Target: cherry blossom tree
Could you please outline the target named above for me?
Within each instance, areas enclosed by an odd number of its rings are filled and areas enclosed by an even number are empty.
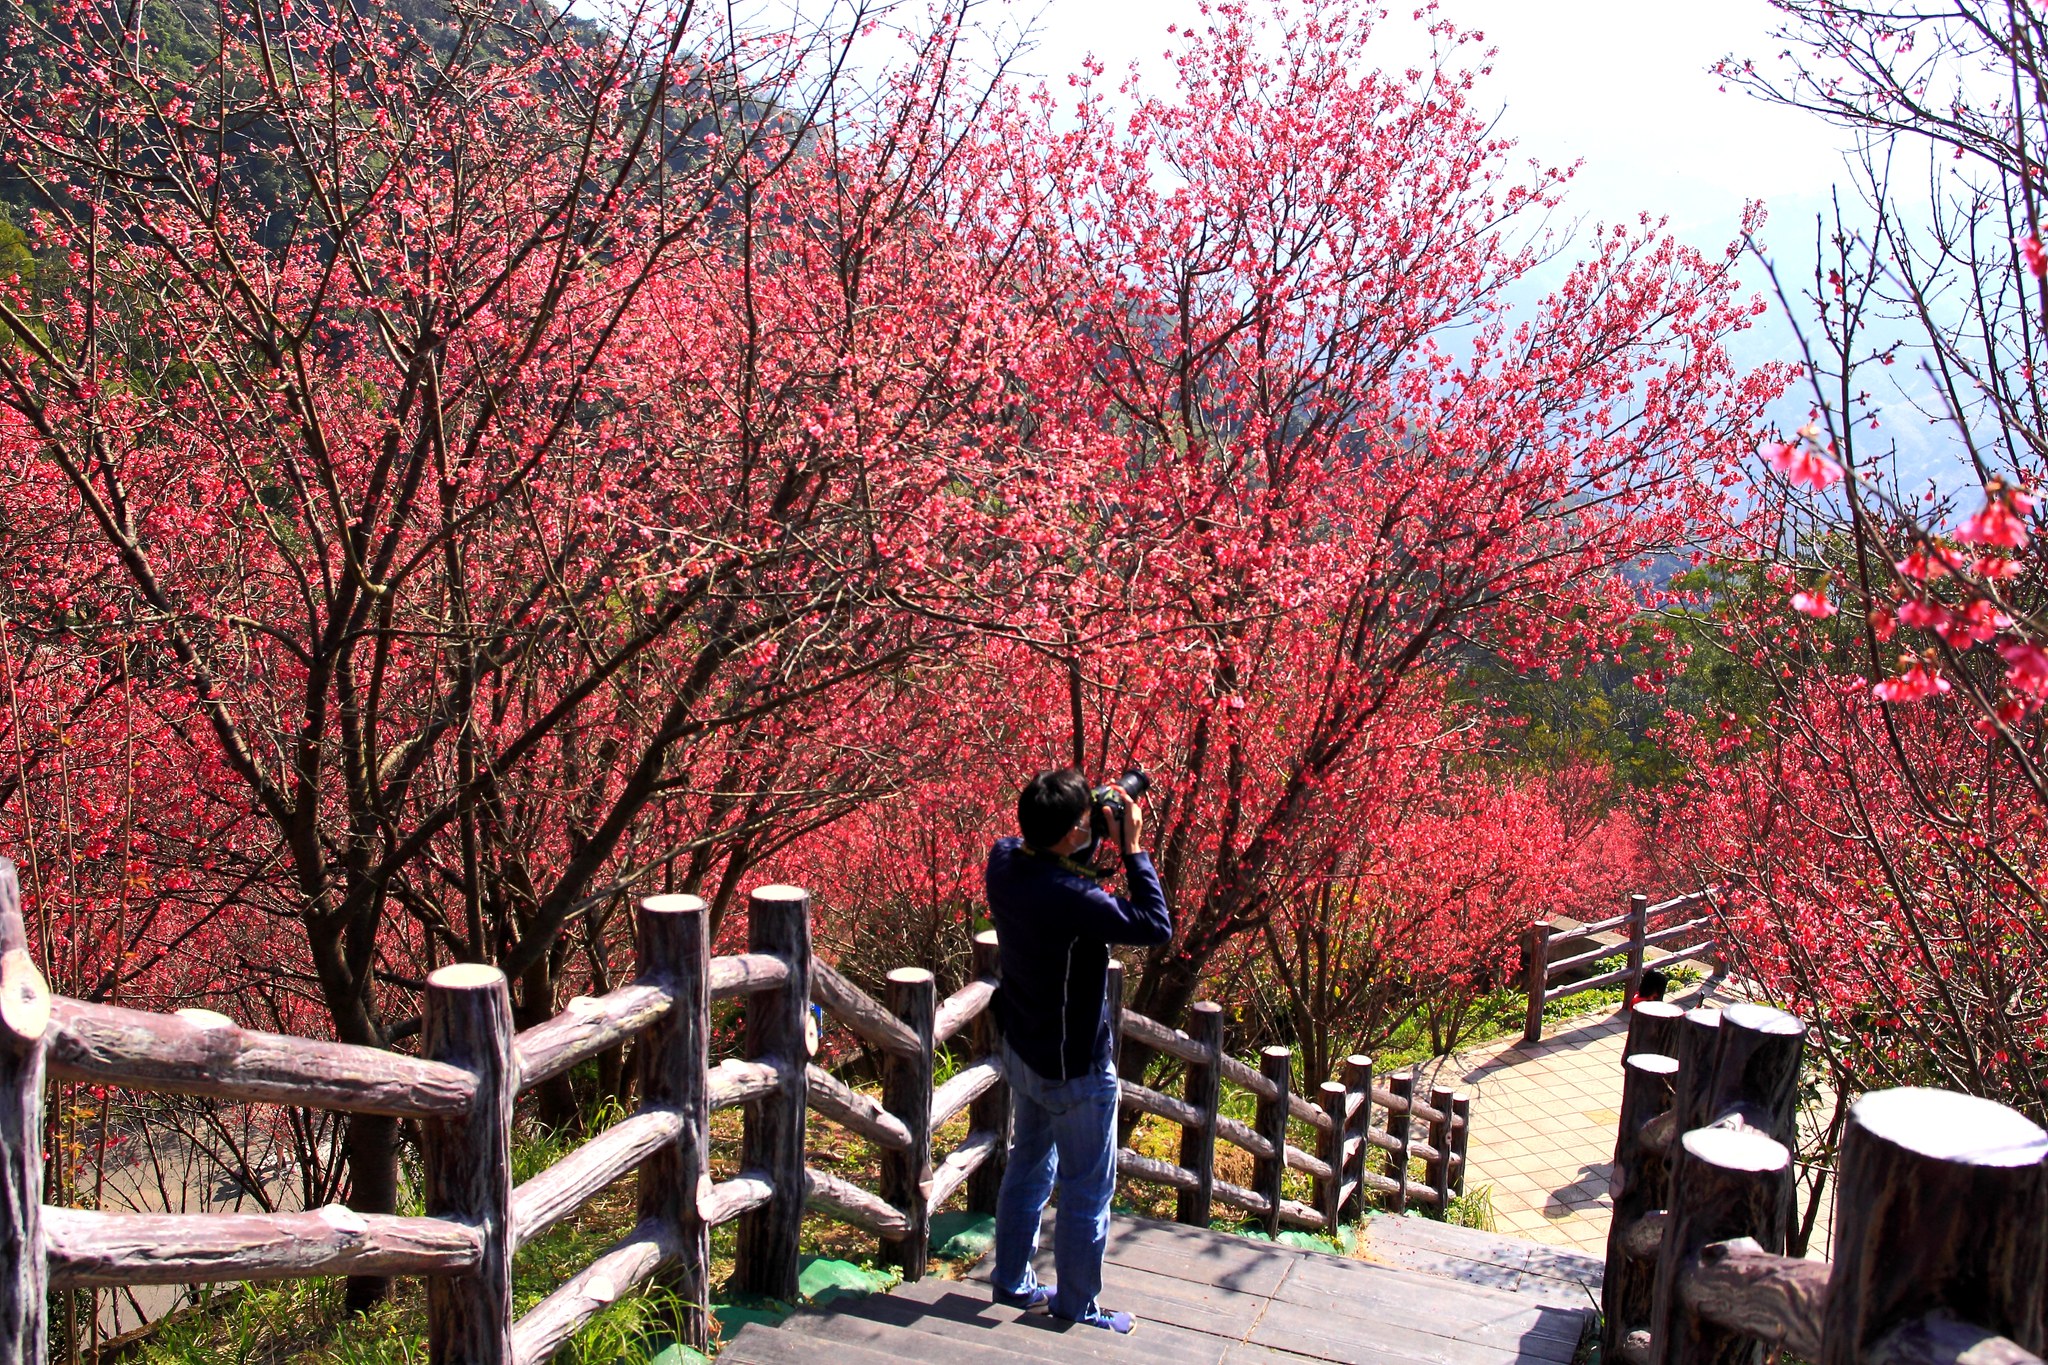
[[[2040,246],[2043,16],[2022,5],[1820,4],[1781,3],[1788,59],[1779,65],[1726,61],[1723,75],[1766,99],[1814,112],[1851,132],[1859,149],[1852,193],[1818,229],[1812,280],[1780,293],[1803,333],[1811,420],[1757,453],[1757,506],[1749,550],[1719,605],[1725,647],[1771,690],[1761,715],[1704,717],[1683,736],[1698,775],[1680,806],[1705,834],[1695,860],[1703,877],[1720,882],[1747,973],[1819,1024],[1838,1089],[1925,1082],[1994,1096],[2038,1115],[2048,1110],[2040,1053],[2048,1017],[2048,931],[2039,872],[2044,805],[2040,705],[2048,693],[2035,496],[2043,478],[2044,428],[2039,369],[2048,259]],[[1900,478],[1895,444],[1906,425],[1928,427],[1953,455],[1954,470],[1923,491]]]
[[[1154,819],[1161,871],[1182,928],[1141,966],[1135,1004],[1165,1018],[1182,1011],[1223,946],[1261,933],[1288,903],[1353,864],[1370,823],[1349,818],[1396,748],[1420,742],[1404,719],[1411,695],[1432,696],[1465,650],[1491,650],[1521,669],[1568,670],[1582,650],[1617,648],[1640,604],[1624,573],[1651,551],[1684,544],[1717,507],[1717,480],[1753,447],[1752,423],[1780,377],[1736,374],[1721,347],[1759,308],[1739,292],[1730,256],[1706,260],[1645,223],[1600,230],[1535,308],[1511,308],[1505,293],[1567,248],[1535,228],[1564,192],[1563,172],[1517,173],[1475,103],[1485,61],[1470,36],[1438,23],[1436,60],[1406,71],[1377,66],[1367,12],[1343,6],[1261,22],[1228,3],[1183,37],[1171,96],[1125,87],[1125,112],[1084,79],[1070,107],[1049,96],[1007,114],[1017,206],[1042,240],[1075,244],[1041,266],[1095,344],[1092,382],[1131,448],[1094,524],[1076,529],[1129,633],[1079,645],[1068,656],[1086,681],[1087,758],[1105,768],[1131,756],[1162,775]]]

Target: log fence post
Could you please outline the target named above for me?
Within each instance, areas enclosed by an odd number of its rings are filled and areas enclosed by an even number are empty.
[[[1006,1078],[993,1085],[972,1103],[969,1110],[969,1130],[995,1132],[998,1141],[993,1151],[970,1176],[966,1188],[966,1207],[971,1213],[995,1214],[1006,1158],[1010,1130],[1011,1100]],[[1000,1031],[993,999],[973,1022],[971,1038],[975,1056],[1000,1059],[1002,1053]],[[998,979],[1000,975],[999,945],[995,931],[987,930],[975,935],[973,946],[974,973],[977,978]]]
[[[1794,1015],[1766,1006],[1744,1002],[1730,1005],[1721,1012],[1718,1044],[1712,1072],[1712,1087],[1704,1101],[1699,1122],[1719,1122],[1732,1111],[1788,1147],[1795,1146],[1796,1099],[1806,1025]]]
[[[47,1354],[48,1269],[41,1224],[43,1184],[42,1132],[46,1037],[52,998],[28,951],[16,870],[11,862],[0,858],[0,1265],[4,1265],[4,1286],[0,1288],[0,1361],[8,1365],[41,1365]]]
[[[1849,1365],[1871,1359],[2002,1359],[2011,1354],[1981,1347],[1981,1337],[2003,1337],[2037,1356],[2044,1352],[2044,1315],[2048,1315],[2048,1134],[2021,1114],[1986,1099],[1930,1089],[1903,1088],[1864,1094],[1851,1107],[1841,1151],[1833,1265],[1824,1312],[1820,1365]],[[1946,1335],[1947,1350],[1924,1349]]]
[[[1348,1100],[1348,1090],[1342,1081],[1329,1080],[1321,1083],[1318,1089],[1319,1106],[1328,1123],[1318,1134],[1318,1156],[1330,1170],[1328,1178],[1316,1177],[1313,1203],[1325,1220],[1325,1233],[1336,1239],[1340,1230],[1342,1188],[1345,1176],[1346,1109]]]
[[[1630,1239],[1646,1216],[1666,1208],[1668,1184],[1664,1151],[1644,1141],[1644,1130],[1651,1121],[1671,1109],[1678,1061],[1668,1056],[1644,1052],[1626,1057],[1624,1087],[1617,1126],[1617,1142],[1610,1174],[1611,1214],[1602,1295],[1602,1360],[1620,1361],[1623,1344],[1631,1333],[1647,1327],[1657,1263],[1630,1250]]]
[[[748,1059],[776,1064],[782,1072],[778,1087],[749,1105],[743,1126],[741,1168],[765,1174],[772,1191],[767,1202],[739,1216],[734,1283],[739,1292],[788,1301],[796,1298],[801,1227],[805,1204],[805,1142],[811,949],[808,893],[794,886],[770,885],[754,889],[749,902],[748,951],[775,956],[787,965],[787,977],[780,986],[752,995],[745,1013],[745,1046]]]
[[[429,976],[423,1001],[422,1051],[429,1059],[462,1068],[476,1077],[476,1094],[468,1114],[421,1121],[425,1214],[468,1224],[481,1235],[481,1257],[474,1269],[427,1279],[428,1358],[437,1365],[504,1365],[512,1360],[511,1206],[511,1122],[518,1085],[511,1006],[505,976],[496,967],[466,962],[441,968]]]
[[[1628,914],[1628,941],[1626,961],[1627,981],[1624,998],[1625,1004],[1633,1004],[1639,998],[1641,977],[1644,967],[1645,941],[1648,932],[1647,919],[1648,897],[1637,892],[1629,897]]]
[[[1671,1171],[1671,1208],[1663,1229],[1648,1324],[1650,1365],[1743,1365],[1759,1357],[1756,1339],[1707,1319],[1688,1302],[1681,1283],[1705,1245],[1741,1237],[1753,1238],[1765,1252],[1783,1253],[1791,1201],[1785,1196],[1793,1177],[1791,1154],[1783,1144],[1753,1129],[1714,1127],[1681,1132],[1674,1138]]]
[[[1406,1105],[1413,1099],[1415,1078],[1412,1068],[1395,1073],[1388,1078],[1387,1090],[1402,1104],[1397,1108],[1390,1105],[1386,1133],[1399,1146],[1388,1152],[1388,1173],[1395,1183],[1396,1189],[1387,1195],[1387,1211],[1398,1214],[1406,1212],[1408,1178],[1412,1140],[1412,1117]]]
[[[1540,920],[1528,926],[1522,933],[1524,980],[1527,1002],[1523,1043],[1532,1044],[1541,1040],[1545,995],[1548,988],[1548,952],[1552,921]]]
[[[671,994],[671,1007],[643,1033],[637,1050],[643,1108],[674,1111],[682,1124],[677,1138],[647,1159],[638,1172],[638,1218],[664,1228],[675,1241],[676,1257],[656,1278],[674,1302],[672,1329],[683,1347],[708,1352],[709,1230],[699,1213],[699,1201],[710,1191],[708,1063],[709,1034],[708,948],[704,900],[691,894],[660,894],[640,901],[636,930],[639,978],[658,983]]]
[[[1673,1110],[1675,1117],[1675,1132],[1680,1134],[1705,1125],[1711,1118],[1707,1111],[1714,1087],[1714,1072],[1720,1038],[1721,1011],[1710,1006],[1688,1010],[1677,1024],[1674,1055],[1680,1064],[1675,1080]]]
[[[1263,1225],[1269,1236],[1277,1236],[1284,1180],[1292,1065],[1291,1049],[1273,1044],[1261,1049],[1260,1074],[1277,1089],[1276,1098],[1259,1100],[1255,1122],[1256,1133],[1271,1145],[1273,1156],[1255,1157],[1253,1190],[1267,1200],[1269,1206],[1263,1217]]]
[[[1471,1094],[1466,1091],[1460,1090],[1455,1093],[1453,1101],[1453,1113],[1456,1124],[1453,1140],[1453,1146],[1456,1162],[1452,1177],[1452,1192],[1458,1195],[1465,1193],[1466,1171],[1469,1163],[1467,1157],[1471,1123]]]
[[[905,1151],[882,1153],[880,1192],[884,1200],[905,1212],[910,1226],[906,1235],[883,1246],[884,1261],[901,1269],[905,1281],[920,1280],[928,1268],[930,1207],[929,1198],[932,1183],[931,1124],[934,1055],[933,1044],[936,985],[932,973],[920,968],[897,968],[887,974],[888,1008],[918,1038],[919,1048],[915,1055],[887,1054],[883,1064],[883,1104],[910,1132],[911,1142]]]
[[[1627,1033],[1624,1048],[1624,1058],[1641,1053],[1675,1056],[1675,1040],[1680,1021],[1686,1012],[1678,1006],[1669,1002],[1637,1000],[1630,1008]]]
[[[1373,1109],[1374,1061],[1372,1057],[1354,1054],[1347,1057],[1344,1064],[1344,1081],[1348,1094],[1361,1096],[1355,1116],[1346,1127],[1346,1150],[1354,1140],[1358,1146],[1351,1158],[1351,1168],[1359,1178],[1351,1196],[1340,1211],[1348,1218],[1356,1218],[1362,1215],[1365,1205],[1365,1184],[1362,1177],[1366,1170],[1371,1148],[1364,1135],[1370,1129]]]
[[[1215,1145],[1221,1093],[1221,1060],[1224,1030],[1224,1011],[1220,1004],[1204,1000],[1189,1007],[1188,1034],[1206,1055],[1207,1061],[1187,1063],[1183,1099],[1205,1117],[1202,1127],[1182,1126],[1177,1162],[1195,1175],[1195,1188],[1177,1193],[1176,1221],[1205,1229],[1211,1221]]]
[[[1427,1140],[1437,1154],[1428,1166],[1429,1181],[1436,1195],[1436,1217],[1444,1219],[1448,1211],[1452,1173],[1452,1108],[1455,1089],[1448,1085],[1432,1083],[1428,1103],[1441,1116],[1429,1123]]]

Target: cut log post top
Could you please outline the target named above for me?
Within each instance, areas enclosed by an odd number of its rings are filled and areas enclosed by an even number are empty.
[[[1715,1122],[1732,1113],[1790,1146],[1793,1141],[1797,1087],[1807,1026],[1794,1015],[1766,1006],[1745,1002],[1731,1005],[1721,1013],[1710,1087],[1697,1113],[1705,1122]]]
[[[1932,1317],[1946,1317],[2040,1356],[2048,1296],[2048,1134],[2026,1117],[1986,1099],[1930,1089],[1903,1088],[1865,1094],[1852,1104],[1842,1146],[1835,1231],[1835,1270],[1830,1282],[1821,1365],[1878,1359],[1906,1359],[1905,1342],[1885,1343]]]
[[[1640,1000],[1631,1005],[1624,1057],[1641,1053],[1672,1055],[1678,1024],[1685,1012],[1681,1007],[1665,1001]]]

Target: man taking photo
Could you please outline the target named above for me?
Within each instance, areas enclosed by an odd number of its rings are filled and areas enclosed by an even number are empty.
[[[986,874],[987,895],[999,942],[1002,978],[995,1002],[1012,1102],[1012,1133],[997,1212],[993,1285],[998,1301],[1029,1309],[1048,1306],[1055,1317],[1127,1334],[1136,1326],[1130,1313],[1104,1311],[1097,1303],[1114,1185],[1119,1090],[1112,1064],[1107,972],[1111,944],[1157,945],[1172,938],[1171,918],[1151,859],[1138,847],[1143,815],[1129,791],[1111,788],[1100,794],[1108,835],[1119,848],[1129,899],[1107,891],[1085,859],[1093,847],[1090,787],[1072,768],[1037,774],[1017,800],[1020,837],[1002,838],[991,851]],[[1056,1180],[1060,1191],[1054,1239],[1055,1287],[1040,1284],[1033,1268],[1042,1213]]]

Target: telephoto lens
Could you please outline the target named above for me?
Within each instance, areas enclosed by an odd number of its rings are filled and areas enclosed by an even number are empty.
[[[1150,789],[1150,779],[1142,769],[1130,768],[1113,785],[1105,784],[1093,789],[1090,794],[1091,806],[1090,814],[1091,832],[1098,843],[1108,837],[1107,808],[1139,799]]]

